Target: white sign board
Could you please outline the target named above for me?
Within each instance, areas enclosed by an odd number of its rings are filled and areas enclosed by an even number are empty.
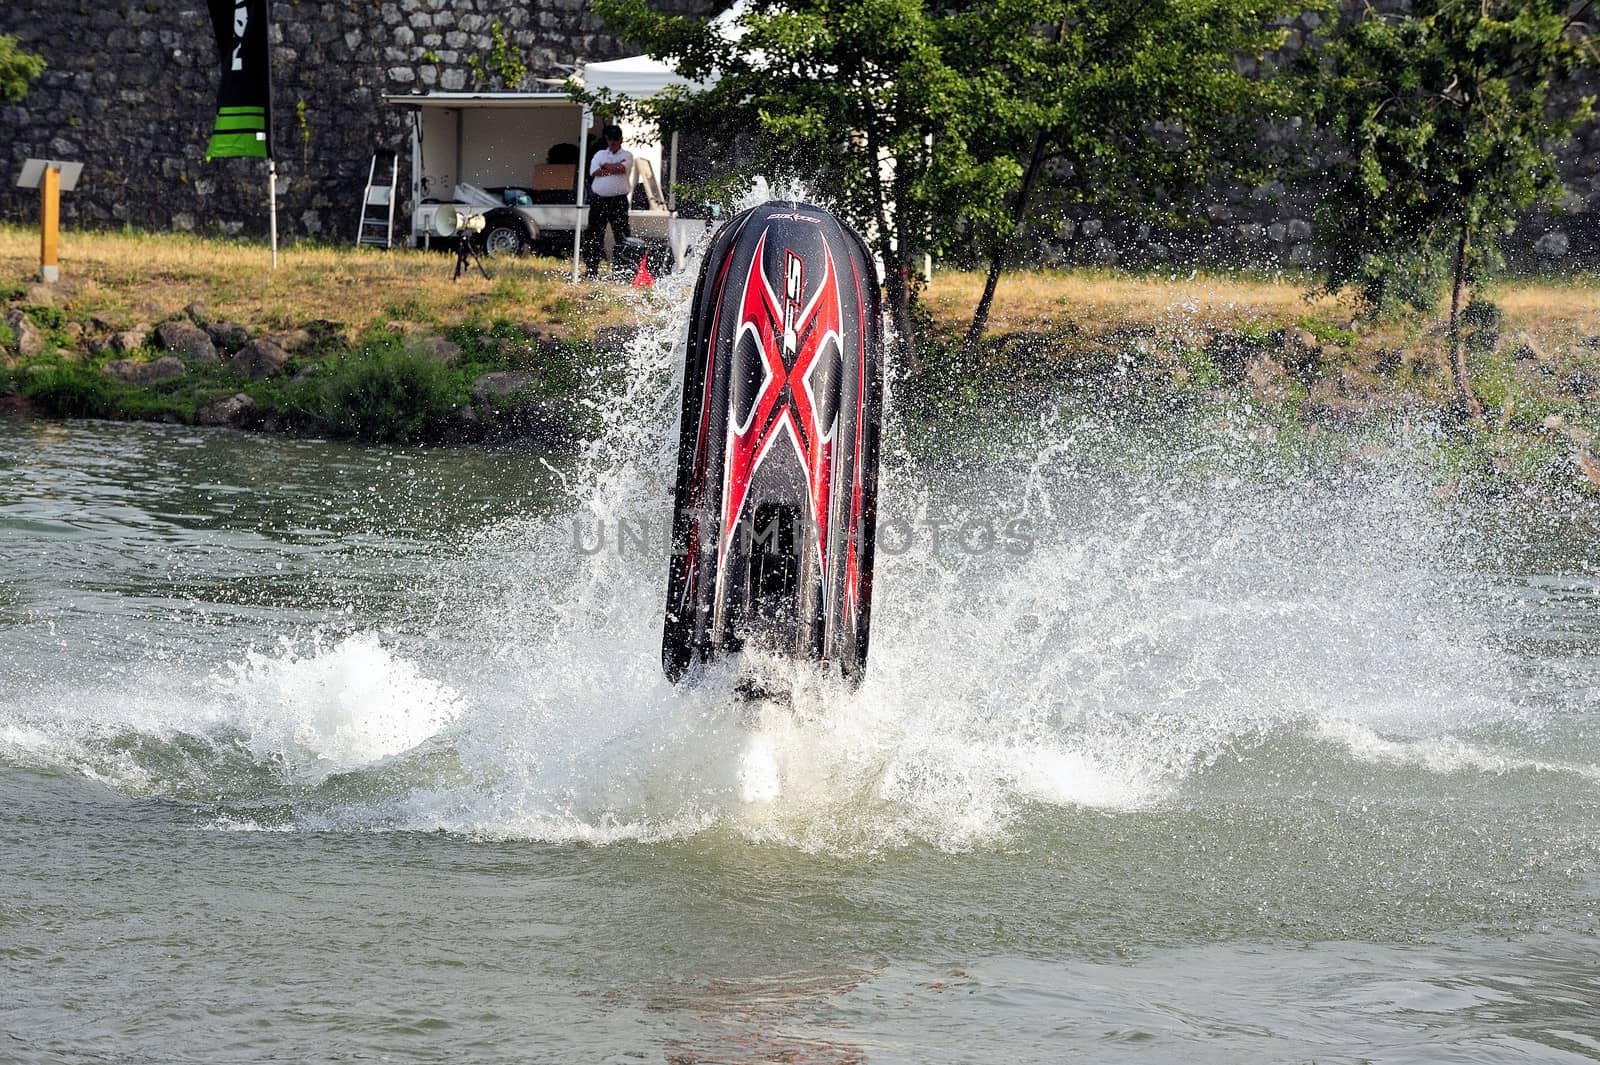
[[[68,192],[74,189],[82,173],[84,164],[80,162],[36,159],[26,159],[16,185],[22,188],[37,188],[41,185],[46,168],[56,168],[60,170],[60,191]]]

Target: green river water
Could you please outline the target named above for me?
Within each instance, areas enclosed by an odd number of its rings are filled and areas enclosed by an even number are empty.
[[[892,459],[882,511],[920,534],[881,559],[868,681],[854,694],[796,672],[792,707],[748,707],[722,675],[683,691],[662,679],[657,652],[665,561],[655,544],[616,546],[616,523],[665,515],[674,393],[646,371],[609,442],[575,461],[483,452],[372,448],[172,427],[0,420],[0,1062],[1556,1062],[1600,1059],[1600,559],[1592,511],[1530,500],[1451,502],[1397,470],[1294,473],[1219,430],[1206,473],[1149,450],[1150,429],[1122,432],[1084,415],[1049,421],[1013,459],[938,469]],[[979,552],[931,540],[930,521],[1027,520],[1029,549]]]

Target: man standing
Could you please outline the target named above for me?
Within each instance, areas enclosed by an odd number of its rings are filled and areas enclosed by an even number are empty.
[[[609,224],[612,228],[614,245],[618,246],[629,237],[629,200],[632,190],[631,172],[634,156],[622,147],[622,131],[617,125],[607,125],[602,132],[608,147],[594,153],[589,166],[591,181],[591,205],[583,242],[583,258],[588,278],[597,276],[604,245],[605,228]]]

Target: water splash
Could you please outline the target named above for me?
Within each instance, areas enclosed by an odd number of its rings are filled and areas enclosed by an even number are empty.
[[[269,817],[236,802],[217,811],[218,827],[443,829],[483,837],[595,842],[668,839],[712,831],[813,850],[851,853],[922,844],[956,850],[1009,840],[1043,810],[1070,805],[1125,812],[1185,800],[1222,758],[1277,759],[1276,737],[1344,738],[1295,757],[1347,757],[1443,774],[1486,761],[1461,755],[1475,730],[1539,730],[1495,633],[1513,609],[1462,565],[1447,562],[1451,520],[1404,478],[1372,473],[1310,480],[1277,467],[1243,434],[1123,427],[1090,410],[1057,412],[994,453],[1005,457],[955,470],[887,456],[880,512],[915,529],[997,515],[1029,522],[1027,550],[968,553],[924,534],[880,559],[868,680],[855,692],[792,662],[755,661],[770,686],[793,692],[788,706],[748,704],[722,669],[691,690],[668,685],[658,664],[665,558],[659,549],[582,551],[574,536],[626,522],[661,528],[669,515],[690,275],[677,273],[640,298],[645,324],[624,350],[620,385],[589,392],[606,430],[561,477],[560,497],[536,514],[484,528],[417,598],[399,633],[381,620],[367,631],[286,638],[268,652],[241,650],[197,673],[151,664],[115,681],[0,695],[0,759],[31,765],[67,766],[127,791],[205,802],[222,791],[277,804]],[[1412,755],[1422,743],[1460,756]]]

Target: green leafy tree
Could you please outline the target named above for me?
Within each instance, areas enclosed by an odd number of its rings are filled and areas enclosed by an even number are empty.
[[[1592,97],[1558,108],[1551,101],[1551,89],[1598,58],[1586,19],[1594,0],[1576,5],[1563,0],[1417,0],[1409,14],[1382,14],[1369,8],[1317,54],[1307,56],[1309,98],[1315,118],[1341,140],[1347,155],[1333,169],[1334,188],[1317,213],[1317,233],[1326,261],[1324,288],[1331,293],[1353,286],[1370,312],[1384,312],[1405,303],[1426,310],[1445,279],[1450,285],[1449,364],[1458,403],[1467,416],[1481,421],[1483,409],[1472,388],[1460,329],[1467,286],[1497,263],[1497,240],[1514,227],[1517,215],[1539,201],[1558,208],[1565,194],[1549,145],[1565,138],[1592,115]]]
[[[1108,198],[1199,172],[1204,127],[1220,127],[1250,94],[1230,64],[1236,51],[1258,51],[1277,38],[1271,19],[1297,6],[1275,0],[1109,0],[948,0],[751,0],[730,35],[707,20],[656,13],[645,0],[597,0],[596,10],[623,38],[643,44],[689,79],[717,79],[707,91],[677,94],[651,104],[648,116],[676,128],[741,136],[753,170],[820,190],[834,210],[863,232],[884,264],[888,298],[898,340],[915,358],[915,270],[923,255],[980,247],[991,260],[992,280],[971,332],[980,335],[1008,240],[1027,218],[1041,174],[1061,173],[1066,159],[1082,193]],[[1199,118],[1177,152],[1153,121]]]
[[[1301,2],[1220,0],[1047,0],[1029,5],[1036,31],[1020,39],[1008,39],[1009,26],[985,27],[995,45],[980,63],[1008,78],[1009,121],[992,129],[1023,149],[1007,196],[971,217],[975,241],[988,260],[988,277],[966,339],[970,348],[981,336],[1012,237],[1030,218],[1037,193],[1041,202],[1096,204],[1124,214],[1148,214],[1167,222],[1179,222],[1175,207],[1183,193],[1226,170],[1239,177],[1256,177],[1266,163],[1254,137],[1259,120],[1285,107],[1290,94],[1268,65],[1246,73],[1239,58],[1260,58],[1283,43],[1282,19],[1313,6]],[[1004,143],[995,143],[985,153],[994,159],[1004,156]]]
[[[967,153],[967,135],[992,112],[995,86],[969,76],[955,60],[967,46],[963,27],[981,16],[958,5],[930,12],[920,0],[753,0],[739,17],[732,40],[706,19],[658,14],[643,0],[597,0],[596,10],[624,38],[641,43],[690,79],[715,78],[710,89],[656,100],[651,109],[661,124],[698,132],[712,141],[736,142],[751,166],[739,176],[761,173],[778,185],[794,180],[813,190],[869,241],[885,266],[887,294],[898,343],[914,351],[913,272],[920,255],[957,239],[957,204],[944,197],[960,188],[983,189],[996,199],[1015,178],[1014,160],[978,160]]]
[[[42,57],[22,50],[16,37],[0,34],[0,104],[16,102],[25,96],[32,81],[38,77],[46,67]]]

